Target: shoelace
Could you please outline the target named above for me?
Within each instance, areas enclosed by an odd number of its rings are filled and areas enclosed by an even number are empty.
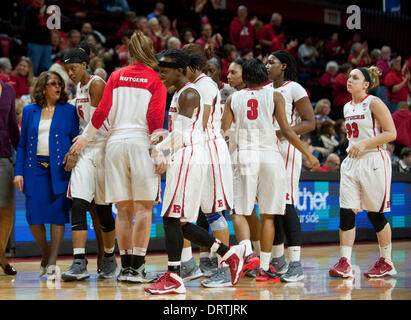
[[[376,270],[380,268],[384,262],[383,258],[380,258],[375,264],[373,268],[373,270]]]

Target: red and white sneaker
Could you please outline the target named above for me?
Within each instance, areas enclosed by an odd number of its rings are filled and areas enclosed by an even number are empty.
[[[186,293],[186,291],[182,278],[174,272],[166,271],[164,275],[152,285],[148,286],[144,288],[145,292],[152,294],[181,294]]]
[[[339,260],[334,266],[333,268],[329,270],[329,275],[332,277],[337,277],[344,278],[353,277],[353,274],[351,265],[348,259],[344,257],[343,257],[339,259]]]
[[[251,270],[258,268],[260,264],[260,260],[258,256],[254,253],[250,254],[245,258],[244,265],[243,265],[240,277],[241,278],[248,272]]]
[[[224,255],[222,259],[221,264],[224,262],[228,265],[230,269],[232,285],[235,286],[240,279],[241,277],[241,271],[243,267],[246,247],[244,246],[246,245],[236,245],[230,247],[229,251]]]
[[[264,270],[260,268],[257,269],[255,280],[261,282],[280,282],[280,279],[274,267],[270,265],[268,270]]]
[[[377,278],[396,275],[398,273],[397,272],[394,267],[393,262],[388,259],[384,258],[381,257],[375,264],[368,272],[364,273],[365,276],[369,278]]]

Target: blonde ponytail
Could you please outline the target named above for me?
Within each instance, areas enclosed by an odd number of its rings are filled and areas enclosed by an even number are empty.
[[[381,74],[381,72],[378,67],[374,66],[370,66],[372,67],[365,68],[369,74],[369,75],[371,79],[371,83],[368,89],[369,90],[370,90],[378,86],[379,86],[379,77]]]
[[[130,57],[133,62],[139,62],[153,69],[157,68],[157,59],[154,51],[153,44],[152,40],[139,31],[135,31],[130,39],[129,48]]]

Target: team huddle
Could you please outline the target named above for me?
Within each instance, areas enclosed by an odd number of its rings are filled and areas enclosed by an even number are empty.
[[[217,79],[221,65],[216,57],[210,58],[200,46],[188,45],[179,50],[166,50],[155,56],[149,39],[139,32],[132,36],[129,51],[133,64],[113,72],[106,83],[96,75],[90,76],[87,71],[88,55],[83,48],[70,49],[64,60],[65,69],[72,80],[78,84],[74,101],[80,121],[80,135],[76,137],[65,159],[71,174],[67,197],[72,199],[73,265],[61,275],[64,281],[82,280],[88,278],[85,255],[87,232],[86,214],[94,200],[103,233],[104,257],[99,277],[137,283],[153,283],[143,288],[149,294],[186,293],[184,282],[204,276],[201,285],[205,287],[233,287],[245,274],[260,282],[301,281],[304,277],[300,259],[301,247],[301,227],[294,204],[298,195],[298,185],[303,155],[316,171],[320,162],[299,139],[299,135],[312,131],[315,125],[314,113],[306,91],[298,84],[294,58],[284,51],[272,52],[265,66],[259,59],[236,60],[230,65],[228,77],[231,87]],[[389,210],[391,164],[382,146],[396,135],[383,104],[378,98],[365,93],[376,82],[370,70],[354,69],[348,81],[348,88],[354,99],[344,107],[349,142],[348,157],[342,164],[340,198],[341,211],[340,224],[341,259],[330,271],[330,277],[352,277],[350,257],[355,235],[355,213],[365,209],[376,230],[382,257],[366,275],[372,277],[396,274],[391,258],[391,232],[383,212]],[[166,184],[162,202],[162,213],[168,262],[167,270],[161,277],[145,272],[145,257],[150,235],[152,207],[161,201],[160,175],[166,173]],[[225,214],[231,214],[238,245],[229,246],[229,232]],[[168,131],[163,128],[167,90],[174,90],[168,114]],[[116,234],[121,260],[121,268],[118,276],[114,248]],[[193,260],[191,242],[200,246],[200,266]],[[111,203],[117,204],[118,213],[115,222],[111,214]],[[285,237],[288,243],[289,263],[285,260],[284,249]],[[367,187],[372,185],[374,189],[371,195]]]

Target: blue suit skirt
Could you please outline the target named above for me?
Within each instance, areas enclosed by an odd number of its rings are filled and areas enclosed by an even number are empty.
[[[64,224],[69,223],[69,213],[71,205],[71,200],[66,197],[66,194],[59,194],[57,195],[53,194],[51,177],[50,166],[47,169],[38,163],[34,168],[35,172],[35,184],[36,188],[31,196],[26,196],[26,217],[29,225],[50,224]],[[36,159],[41,162],[45,161],[49,162],[49,157],[39,156]]]

